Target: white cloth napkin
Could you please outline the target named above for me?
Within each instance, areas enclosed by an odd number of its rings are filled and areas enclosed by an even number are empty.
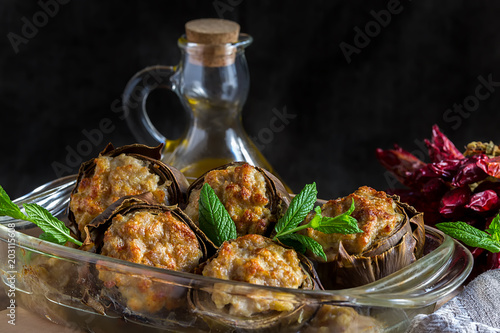
[[[413,319],[410,327],[407,333],[419,333],[423,332],[440,333],[458,333],[481,332],[487,333],[500,332],[500,269],[484,272],[467,285],[462,292],[433,313],[428,315],[418,315]]]

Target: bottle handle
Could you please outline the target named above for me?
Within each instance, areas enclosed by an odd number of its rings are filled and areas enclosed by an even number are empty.
[[[161,88],[167,89],[176,92],[176,86],[171,78],[177,71],[177,67],[157,65],[145,68],[134,75],[129,81],[124,89],[123,98],[123,105],[128,126],[137,141],[151,146],[155,146],[163,142],[171,151],[179,140],[169,140],[156,129],[152,123],[147,113],[146,107],[146,101],[150,92],[156,89]]]

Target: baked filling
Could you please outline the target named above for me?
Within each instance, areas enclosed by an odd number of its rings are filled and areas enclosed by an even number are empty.
[[[274,222],[275,218],[271,213],[269,206],[270,199],[267,194],[266,180],[259,170],[248,164],[238,166],[231,166],[223,170],[211,170],[205,177],[205,183],[209,184],[223,204],[233,220],[235,222],[238,236],[249,234],[264,234],[270,224]],[[199,201],[201,189],[193,191],[190,196],[188,205],[185,210],[186,214],[199,226]]]

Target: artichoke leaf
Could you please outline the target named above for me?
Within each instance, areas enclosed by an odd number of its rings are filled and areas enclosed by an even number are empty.
[[[339,252],[339,258],[336,264],[335,285],[344,288],[348,288],[368,284],[393,273],[410,264],[416,260],[413,251],[415,243],[412,233],[405,233],[398,244],[389,248],[384,252],[375,256],[353,255],[348,254],[344,247],[340,245]]]

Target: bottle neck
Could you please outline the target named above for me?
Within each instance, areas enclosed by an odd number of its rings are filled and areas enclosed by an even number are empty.
[[[194,111],[199,110],[213,109],[219,111],[228,109],[230,113],[239,112],[246,100],[249,88],[249,76],[246,61],[243,50],[236,52],[234,61],[225,66],[213,67],[215,66],[205,66],[197,59],[193,62],[193,55],[185,51],[183,53],[183,59],[180,65],[178,91],[179,95],[185,99],[188,109]]]

